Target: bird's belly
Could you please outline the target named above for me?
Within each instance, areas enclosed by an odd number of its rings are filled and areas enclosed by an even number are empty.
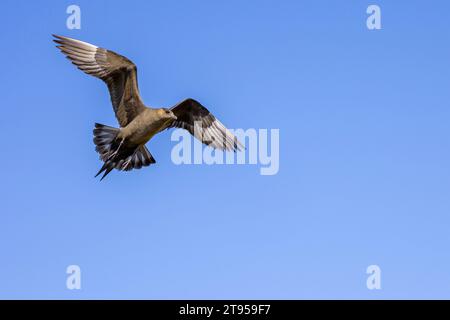
[[[127,140],[134,144],[140,145],[144,144],[152,138],[155,134],[159,132],[160,126],[155,123],[151,123],[139,122],[137,123],[130,123],[130,125],[123,129],[129,132],[126,132]]]

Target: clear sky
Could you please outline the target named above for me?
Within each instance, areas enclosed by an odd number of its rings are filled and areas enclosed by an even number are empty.
[[[310,298],[450,298],[450,46],[449,1],[316,0],[302,1],[126,1],[1,1],[1,65],[0,82],[2,87],[0,217],[0,298],[62,298],[66,299],[107,298],[174,298],[178,299],[255,298],[291,299]],[[175,142],[170,141],[170,131],[155,137],[148,145],[158,164],[130,173],[112,172],[102,183],[93,177],[101,165],[91,140],[94,122],[117,126],[104,83],[75,69],[53,46],[51,33],[77,38],[124,54],[138,65],[140,92],[147,105],[168,107],[189,96],[199,100],[230,128],[280,129],[280,169],[277,175],[261,176],[257,165],[174,165],[169,157]],[[372,3],[382,7],[382,30],[369,31],[366,26],[366,9]],[[66,289],[66,267],[77,264],[82,270],[82,290]],[[75,3],[81,7],[81,30],[66,29],[66,7]],[[381,268],[381,290],[366,289],[366,267],[375,264]]]

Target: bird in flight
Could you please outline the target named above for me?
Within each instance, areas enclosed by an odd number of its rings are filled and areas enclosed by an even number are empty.
[[[113,169],[127,171],[148,166],[157,163],[145,145],[154,135],[168,128],[184,128],[206,145],[223,150],[236,152],[242,150],[243,146],[232,133],[203,106],[195,100],[190,98],[184,100],[170,108],[153,108],[145,106],[140,96],[137,81],[137,69],[134,63],[125,57],[114,52],[82,41],[53,34],[54,41],[63,54],[75,65],[81,70],[104,81],[108,88],[114,112],[121,128],[116,128],[97,123],[93,131],[96,150],[104,164],[96,175],[103,173],[101,180],[107,176]]]

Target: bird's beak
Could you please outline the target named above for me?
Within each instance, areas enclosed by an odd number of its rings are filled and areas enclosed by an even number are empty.
[[[176,117],[173,113],[172,115],[172,119],[175,120],[177,120],[177,115]]]

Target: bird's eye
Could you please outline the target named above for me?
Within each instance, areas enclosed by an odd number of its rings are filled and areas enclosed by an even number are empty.
[[[166,114],[169,114],[170,112],[170,110],[166,110]]]

